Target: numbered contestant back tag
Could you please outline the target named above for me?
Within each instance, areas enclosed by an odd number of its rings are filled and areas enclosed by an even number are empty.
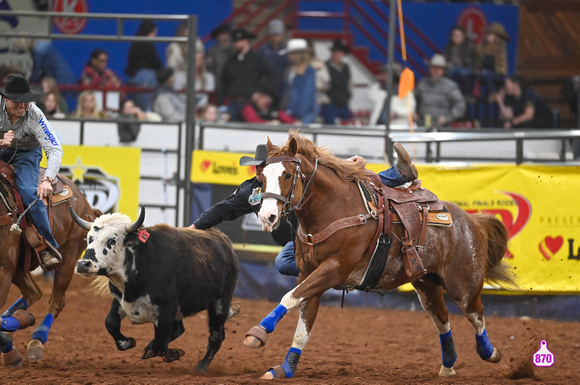
[[[554,357],[553,353],[548,350],[546,341],[542,339],[540,348],[533,356],[533,362],[535,366],[540,367],[551,367],[554,363]]]

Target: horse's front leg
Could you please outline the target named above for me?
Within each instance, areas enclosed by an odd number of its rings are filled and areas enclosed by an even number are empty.
[[[326,259],[317,268],[296,287],[284,295],[279,305],[263,319],[258,326],[254,326],[246,333],[246,337],[243,343],[246,346],[252,348],[259,348],[265,345],[268,334],[273,332],[278,323],[288,311],[299,305],[303,301],[313,297],[322,295],[327,290],[342,283],[347,278],[341,276],[336,261]]]
[[[285,378],[293,377],[297,367],[302,351],[309,339],[312,328],[317,316],[321,296],[316,296],[302,302],[300,308],[300,312],[296,330],[294,336],[292,346],[289,350],[285,359],[282,365],[271,368],[260,378],[262,379]]]

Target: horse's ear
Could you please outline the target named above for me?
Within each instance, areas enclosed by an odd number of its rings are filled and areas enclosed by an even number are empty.
[[[267,148],[267,151],[270,152],[270,151],[274,146],[271,141],[268,135],[267,144],[266,143]]]
[[[292,138],[289,143],[289,146],[290,156],[294,157],[298,151],[298,146],[297,142],[295,138]]]

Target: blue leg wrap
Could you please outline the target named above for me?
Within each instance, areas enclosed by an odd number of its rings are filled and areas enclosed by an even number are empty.
[[[293,347],[289,351],[285,360],[281,366],[284,371],[286,378],[292,378],[295,371],[301,354],[301,350]],[[276,374],[274,370],[270,368],[269,372],[276,378]]]
[[[277,324],[283,317],[287,313],[287,309],[283,305],[279,304],[277,307],[262,320],[259,325],[265,329],[267,333],[273,332]]]
[[[442,356],[442,363],[444,367],[448,368],[452,368],[457,358],[457,354],[455,350],[451,330],[444,334],[439,334],[441,346]]]
[[[13,350],[13,347],[11,338],[9,337],[4,333],[0,332],[0,353],[8,353]]]
[[[5,318],[1,318],[0,327],[0,331],[7,331],[11,332],[19,329],[20,325],[18,320],[15,318],[10,316],[10,317]]]
[[[26,301],[22,298],[20,298],[0,317],[5,318],[12,316],[13,313],[18,310],[26,310],[28,309],[28,305]]]
[[[43,345],[46,343],[48,337],[48,333],[51,327],[54,320],[53,316],[51,313],[47,314],[42,322],[39,326],[34,332],[30,340],[35,339],[39,339]]]
[[[487,333],[486,328],[481,335],[476,335],[477,351],[482,360],[486,360],[490,358],[493,354],[494,348],[490,342]]]

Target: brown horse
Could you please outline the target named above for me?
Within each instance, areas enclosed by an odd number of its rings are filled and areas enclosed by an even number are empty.
[[[374,249],[370,248],[379,226],[375,216],[349,227],[338,226],[367,213],[356,181],[368,179],[370,173],[354,163],[344,161],[333,156],[330,151],[320,147],[295,132],[291,132],[289,140],[283,147],[276,147],[268,140],[268,160],[264,172],[266,179],[261,210],[258,214],[265,231],[272,231],[289,209],[294,209],[299,222],[298,236],[296,240],[296,261],[300,273],[297,286],[283,297],[279,305],[247,334],[243,344],[254,349],[265,345],[267,333],[271,333],[288,310],[300,306],[300,314],[292,345],[283,364],[269,370],[262,378],[293,377],[302,350],[308,341],[319,307],[321,295],[330,288],[356,287],[364,276]],[[507,231],[501,221],[492,216],[483,214],[471,215],[450,202],[442,202],[453,219],[452,226],[427,226],[423,244],[422,263],[424,267],[419,276],[408,277],[403,258],[405,232],[401,224],[394,223],[389,227],[392,242],[384,270],[380,270],[376,289],[389,290],[409,282],[414,286],[423,307],[430,315],[440,335],[443,362],[439,376],[451,376],[455,374],[453,365],[457,357],[453,343],[447,310],[443,296],[444,289],[458,305],[475,330],[478,353],[483,360],[498,363],[502,355],[488,340],[480,295],[485,281],[513,283],[506,264],[502,263],[507,247]],[[324,233],[314,245],[312,239]],[[391,215],[387,201],[385,210]]]
[[[22,211],[18,209],[14,193],[10,188],[10,183],[5,176],[5,172],[12,169],[5,166],[1,174],[0,225],[0,240],[2,244],[0,251],[0,307],[4,306],[12,283],[18,287],[22,296],[1,316],[0,349],[3,365],[19,366],[23,360],[18,350],[13,348],[11,339],[4,331],[11,332],[24,326],[18,316],[42,297],[42,293],[29,272],[40,264],[34,257],[25,261],[23,257],[26,253],[21,233],[14,230]],[[62,181],[66,190],[72,191],[72,197],[57,203],[51,208],[53,217],[52,232],[60,247],[62,262],[55,270],[53,288],[48,304],[48,312],[41,323],[35,330],[27,347],[27,360],[40,360],[43,355],[43,346],[46,342],[53,322],[65,306],[65,293],[71,281],[77,261],[86,247],[86,231],[75,224],[69,212],[70,205],[84,219],[91,222],[100,215],[100,210],[93,210],[77,185],[60,173],[57,177]]]

